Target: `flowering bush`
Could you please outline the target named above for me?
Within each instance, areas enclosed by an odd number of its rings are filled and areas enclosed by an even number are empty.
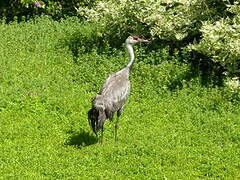
[[[32,17],[36,15],[47,14],[47,15],[51,15],[53,18],[58,19],[62,17],[69,16],[77,15],[76,12],[75,8],[81,6],[86,6],[88,3],[89,7],[97,0],[70,0],[72,1],[66,0],[17,0],[11,1],[5,0],[1,0],[0,3],[0,18],[6,18],[8,22],[13,20],[15,16],[19,19],[20,21],[22,16],[28,16]]]
[[[49,0],[42,1],[36,0],[21,0],[21,3],[28,9],[32,9],[34,14],[38,14],[37,15],[44,13],[44,14],[48,14],[54,16],[62,16],[61,9],[62,11],[62,3],[57,1]]]
[[[43,1],[33,0],[21,0],[20,2],[28,8],[29,8],[30,4],[31,5],[37,8],[44,8],[45,7],[45,3]]]
[[[240,84],[239,77],[233,77],[233,78],[227,81],[226,80],[226,85],[230,88],[232,92],[239,91],[240,89]]]
[[[240,11],[238,1],[218,0],[142,0],[138,1],[128,0],[111,0],[107,1],[98,1],[94,7],[78,7],[78,14],[84,17],[89,21],[94,22],[99,22],[100,26],[104,27],[104,31],[103,34],[116,42],[122,42],[128,33],[136,33],[158,39],[164,40],[163,42],[170,42],[170,47],[178,44],[178,48],[189,46],[189,50],[194,50],[199,52],[203,55],[208,57],[215,63],[219,64],[226,69],[228,74],[230,75],[237,72],[240,67],[239,59],[240,55],[240,19],[239,15]]]
[[[113,1],[102,1],[98,2],[94,8],[82,7],[78,8],[78,13],[82,16],[86,17],[90,21],[95,21],[93,22],[101,21],[107,29],[116,30],[116,28],[119,32],[114,31],[114,33],[124,33],[124,31],[128,31],[133,32],[133,31],[144,32],[145,34],[149,34],[154,37],[171,40],[182,40],[195,31],[199,29],[198,23],[203,20],[210,19],[210,18],[215,19],[217,18],[216,14],[221,10],[225,8],[225,4],[221,3],[217,5],[220,8],[216,8],[216,2],[214,5],[215,0],[208,1],[190,0],[192,1],[184,0],[142,0],[138,1],[128,0],[117,0]]]
[[[191,50],[192,49],[200,52],[206,55],[211,58],[214,62],[217,62],[227,69],[226,74],[232,76],[240,74],[239,69],[240,71],[240,7],[238,3],[234,3],[236,4],[229,6],[228,11],[234,14],[232,19],[228,18],[223,18],[213,23],[209,22],[204,22],[202,28],[201,27],[202,37],[203,37],[199,43],[189,46]]]

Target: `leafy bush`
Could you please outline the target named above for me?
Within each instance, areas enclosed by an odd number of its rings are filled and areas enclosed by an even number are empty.
[[[200,42],[189,48],[200,52],[210,57],[215,62],[217,62],[223,66],[226,70],[227,75],[232,76],[240,75],[240,18],[240,7],[238,3],[236,3],[230,7],[229,11],[233,13],[234,15],[232,19],[228,18],[223,18],[220,20],[213,23],[209,22],[203,23],[201,30],[203,37]]]
[[[17,17],[19,22],[20,21],[24,19],[22,18],[25,17],[28,19],[33,18],[34,16],[43,14],[52,16],[53,18],[58,20],[64,17],[71,16],[77,16],[75,7],[76,8],[80,6],[86,6],[90,7],[94,5],[98,0],[70,0],[72,1],[66,0],[13,0],[15,1],[2,0],[0,3],[0,18],[6,18],[8,22],[13,21],[15,16],[16,17]]]
[[[193,0],[189,1],[183,0],[176,0],[172,1],[162,0],[142,0],[140,1],[118,0],[116,1],[100,1],[94,8],[84,7],[79,7],[78,12],[81,15],[86,17],[90,21],[101,21],[106,28],[106,34],[114,36],[121,37],[129,33],[136,33],[150,35],[153,37],[158,37],[162,39],[177,41],[182,40],[188,36],[196,33],[196,32],[200,26],[200,21],[205,20],[213,20],[218,18],[224,16],[223,10],[226,9],[226,2],[214,0],[210,1],[203,1]]]
[[[201,59],[205,59],[204,63],[208,64],[213,73],[209,77],[214,78],[221,75],[220,69],[224,69],[228,75],[236,74],[239,70],[238,62],[239,58],[239,6],[238,1],[214,0],[207,1],[197,0],[186,1],[184,0],[176,0],[172,1],[164,0],[143,0],[139,1],[123,0],[115,1],[99,1],[94,7],[79,7],[78,11],[79,15],[84,16],[88,21],[97,22],[102,26],[102,36],[113,46],[120,46],[126,36],[130,34],[139,34],[143,36],[152,38],[154,46],[153,48],[158,49],[165,46],[170,47],[169,50],[171,54],[177,49],[177,51],[182,51],[182,48],[188,46],[198,52],[198,56],[193,56],[190,60],[196,68]],[[202,70],[207,69],[203,63]],[[191,59],[196,58],[196,63]],[[187,57],[181,57],[186,60]]]

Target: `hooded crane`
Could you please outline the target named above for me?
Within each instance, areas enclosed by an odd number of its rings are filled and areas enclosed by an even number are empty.
[[[117,140],[117,132],[119,125],[119,118],[123,109],[125,103],[130,93],[130,83],[129,76],[134,60],[134,56],[133,45],[139,42],[150,42],[147,40],[142,39],[135,35],[131,35],[126,39],[125,44],[130,56],[130,60],[127,66],[121,70],[117,72],[112,74],[107,78],[100,91],[92,100],[92,106],[88,113],[88,120],[91,127],[93,131],[96,135],[99,130],[101,130],[101,143],[103,140],[103,130],[105,121],[109,119],[111,121],[113,118],[116,111],[117,113],[117,119],[115,125],[115,140]]]

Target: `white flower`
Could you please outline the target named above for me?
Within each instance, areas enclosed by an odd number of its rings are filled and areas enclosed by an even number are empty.
[[[240,84],[239,77],[235,77],[230,80],[226,82],[227,86],[233,91],[235,91],[240,90]]]

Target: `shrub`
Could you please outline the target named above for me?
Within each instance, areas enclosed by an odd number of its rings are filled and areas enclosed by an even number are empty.
[[[191,59],[190,62],[197,63],[204,59],[205,63],[209,65],[208,71],[212,74],[211,78],[221,75],[222,69],[226,69],[228,75],[235,74],[238,70],[239,66],[237,62],[239,59],[239,8],[237,1],[217,0],[193,0],[189,1],[183,0],[175,0],[171,1],[165,0],[143,0],[139,1],[127,0],[119,0],[115,1],[98,1],[95,6],[89,7],[78,7],[78,14],[84,17],[91,22],[98,22],[102,29],[102,34],[112,46],[120,46],[127,35],[136,33],[153,39],[154,48],[157,49],[167,46],[171,55],[176,50],[181,52],[183,47],[187,47],[198,52],[197,62]],[[181,57],[186,60],[186,55],[190,56],[186,54]],[[204,71],[206,65],[201,65]],[[194,65],[196,68],[198,65]]]
[[[94,5],[98,0],[45,0],[13,0],[15,1],[2,0],[0,3],[0,18],[6,18],[8,22],[13,21],[15,16],[18,18],[18,22],[22,20],[22,16],[26,16],[28,19],[37,15],[45,14],[50,15],[55,19],[59,19],[68,16],[73,16],[77,15],[76,12],[75,8],[76,8],[80,6],[86,6],[90,7]]]
[[[240,70],[240,7],[238,3],[234,3],[236,4],[230,6],[229,11],[234,14],[233,19],[227,18],[222,18],[214,23],[210,22],[204,22],[202,28],[201,27],[202,37],[203,37],[200,42],[188,47],[192,49],[197,51],[210,57],[213,61],[218,63],[226,69],[226,75],[233,76],[240,75],[239,68]]]
[[[137,33],[172,41],[178,41],[183,40],[188,36],[195,34],[200,26],[202,20],[217,19],[225,15],[223,11],[226,7],[226,2],[214,0],[210,1],[206,1],[190,0],[192,1],[180,0],[169,1],[167,0],[143,0],[139,1],[123,0],[118,0],[116,1],[100,1],[94,8],[85,7],[81,7],[78,9],[78,13],[86,18],[90,21],[101,21],[102,25],[106,27],[106,33],[111,36],[115,36],[116,40],[129,33]]]

